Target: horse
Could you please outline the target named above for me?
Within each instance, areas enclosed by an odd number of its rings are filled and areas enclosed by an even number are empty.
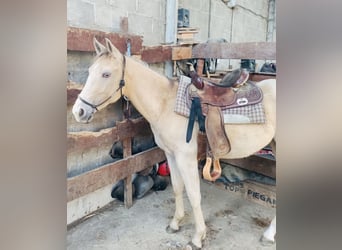
[[[141,61],[124,55],[106,38],[104,46],[94,38],[93,42],[96,53],[94,62],[89,69],[89,75],[85,84],[73,106],[72,112],[77,122],[88,123],[93,119],[95,113],[108,105],[117,101],[122,97],[128,98],[141,115],[149,122],[156,143],[165,153],[170,169],[171,179],[175,200],[175,211],[173,217],[165,230],[169,233],[174,233],[180,230],[179,224],[184,216],[183,191],[185,189],[192,208],[195,222],[195,232],[189,244],[192,249],[201,248],[206,235],[206,227],[201,207],[200,179],[198,170],[197,149],[197,135],[200,127],[195,123],[192,139],[189,143],[185,142],[188,119],[174,112],[174,108],[178,84],[177,80],[172,80],[152,70]],[[230,138],[231,151],[223,158],[227,159],[242,158],[253,154],[269,144],[275,149],[276,115],[276,82],[273,78],[258,82],[258,86],[263,90],[263,100],[266,122],[262,124],[225,124],[225,129]],[[272,242],[275,234],[275,216],[270,226],[265,232],[263,237]]]

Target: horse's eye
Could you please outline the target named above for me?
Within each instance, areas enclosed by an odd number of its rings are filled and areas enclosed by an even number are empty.
[[[110,73],[106,72],[107,73],[103,73],[102,76],[104,78],[108,78],[112,75]]]

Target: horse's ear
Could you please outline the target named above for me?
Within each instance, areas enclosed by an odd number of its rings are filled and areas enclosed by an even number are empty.
[[[120,52],[112,43],[108,38],[105,38],[106,46],[108,51],[112,53],[115,57],[117,57],[121,54]]]
[[[98,41],[95,36],[93,39],[93,44],[97,55],[98,55],[106,49],[107,48],[100,43]]]

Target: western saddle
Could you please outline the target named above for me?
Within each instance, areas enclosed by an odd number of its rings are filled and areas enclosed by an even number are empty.
[[[203,177],[210,181],[214,181],[221,176],[221,168],[219,159],[231,151],[230,142],[225,130],[222,110],[225,109],[239,107],[259,103],[263,97],[262,90],[253,83],[247,81],[249,77],[249,72],[244,69],[237,69],[228,74],[218,83],[210,82],[200,78],[194,70],[193,66],[190,64],[190,71],[191,83],[188,88],[187,91],[192,101],[191,106],[186,138],[186,143],[191,140],[194,123],[197,118],[200,132],[205,133],[207,138],[208,144],[206,162],[203,171]],[[213,170],[211,173],[211,167],[213,163]]]

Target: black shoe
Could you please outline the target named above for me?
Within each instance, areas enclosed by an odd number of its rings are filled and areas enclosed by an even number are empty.
[[[116,183],[112,190],[111,195],[112,198],[115,198],[123,202],[124,200],[124,182],[125,181],[121,180],[120,181]]]
[[[154,183],[153,187],[151,188],[155,191],[160,191],[165,190],[169,183],[168,180],[168,178],[163,176],[157,175],[153,176],[152,176]]]
[[[135,188],[134,198],[135,197],[138,199],[142,198],[152,187],[154,184],[153,179],[149,176],[137,175],[133,182],[133,185]]]
[[[113,188],[111,193],[111,197],[119,200],[123,202],[124,202],[124,181],[123,179],[121,180],[115,184]],[[132,191],[134,197],[135,189],[134,185],[133,184],[132,187]]]

